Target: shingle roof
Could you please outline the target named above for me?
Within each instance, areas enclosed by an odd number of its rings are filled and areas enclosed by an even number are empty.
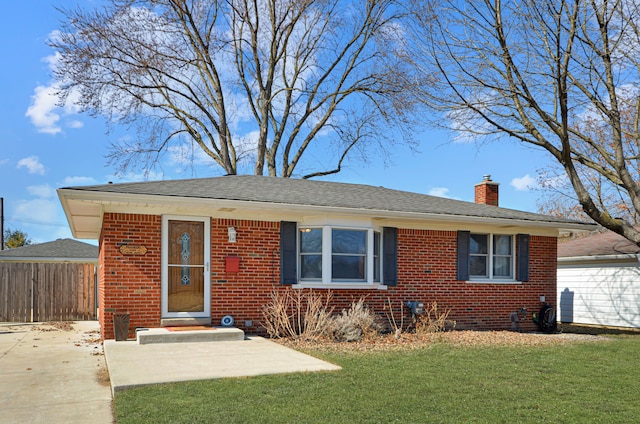
[[[67,260],[72,259],[79,260],[77,259],[97,260],[98,256],[98,247],[94,245],[70,239],[59,239],[54,241],[24,246],[0,251],[0,259],[30,258],[53,259]]]
[[[67,190],[135,195],[145,195],[187,198],[232,200],[287,205],[331,207],[336,208],[362,210],[417,213],[520,220],[541,223],[576,224],[575,221],[550,216],[445,198],[366,185],[245,175],[237,175],[208,178],[159,181],[72,187],[61,189]]]
[[[558,242],[558,257],[577,257],[610,256],[636,254],[640,253],[640,247],[620,235],[611,231],[602,232],[591,235],[567,241]]]

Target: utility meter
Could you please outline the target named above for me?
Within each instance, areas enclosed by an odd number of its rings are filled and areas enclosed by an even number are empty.
[[[408,301],[406,304],[411,313],[411,314],[418,315],[422,314],[424,311],[424,306],[423,302],[413,301]]]

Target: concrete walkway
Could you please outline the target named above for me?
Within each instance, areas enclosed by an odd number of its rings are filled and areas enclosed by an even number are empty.
[[[103,424],[112,423],[111,395],[99,333],[99,325],[95,320],[55,326],[40,323],[28,324],[0,323],[0,422],[13,423],[86,423]]]
[[[104,344],[105,354],[110,376],[113,393],[126,388],[144,385],[172,382],[285,373],[340,370],[340,367],[288,348],[266,339],[252,336],[245,340],[235,341],[223,341],[171,343],[139,344],[135,341],[121,341],[107,340]]]
[[[120,341],[108,340],[101,344],[98,321],[82,321],[55,325],[0,323],[0,423],[79,423],[108,424],[113,422],[112,405],[112,393],[131,387],[160,383],[194,380],[263,375],[268,374],[339,370],[340,367],[288,348],[261,337],[250,337],[244,340],[228,341],[139,344],[135,341]]]

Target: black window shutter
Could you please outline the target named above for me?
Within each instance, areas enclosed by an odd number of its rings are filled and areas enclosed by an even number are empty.
[[[397,228],[393,227],[383,227],[383,284],[390,286],[397,286],[398,282],[397,257]]]
[[[280,224],[280,255],[281,261],[280,265],[281,271],[281,284],[297,284],[297,223],[282,221]]]
[[[529,254],[530,234],[518,234],[517,237],[517,277],[519,281],[529,281]]]
[[[469,279],[469,265],[470,243],[470,231],[461,231],[461,230],[457,232],[457,279],[465,281]]]

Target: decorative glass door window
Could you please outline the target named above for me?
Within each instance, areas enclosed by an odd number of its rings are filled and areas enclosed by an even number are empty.
[[[194,221],[185,221],[169,220],[168,225],[168,282],[167,286],[168,312],[205,312],[205,273],[204,222]]]
[[[181,255],[182,259],[182,270],[181,285],[191,285],[191,275],[189,266],[190,262],[191,253],[190,248],[190,235],[187,233],[183,233],[181,237],[182,253]]]

